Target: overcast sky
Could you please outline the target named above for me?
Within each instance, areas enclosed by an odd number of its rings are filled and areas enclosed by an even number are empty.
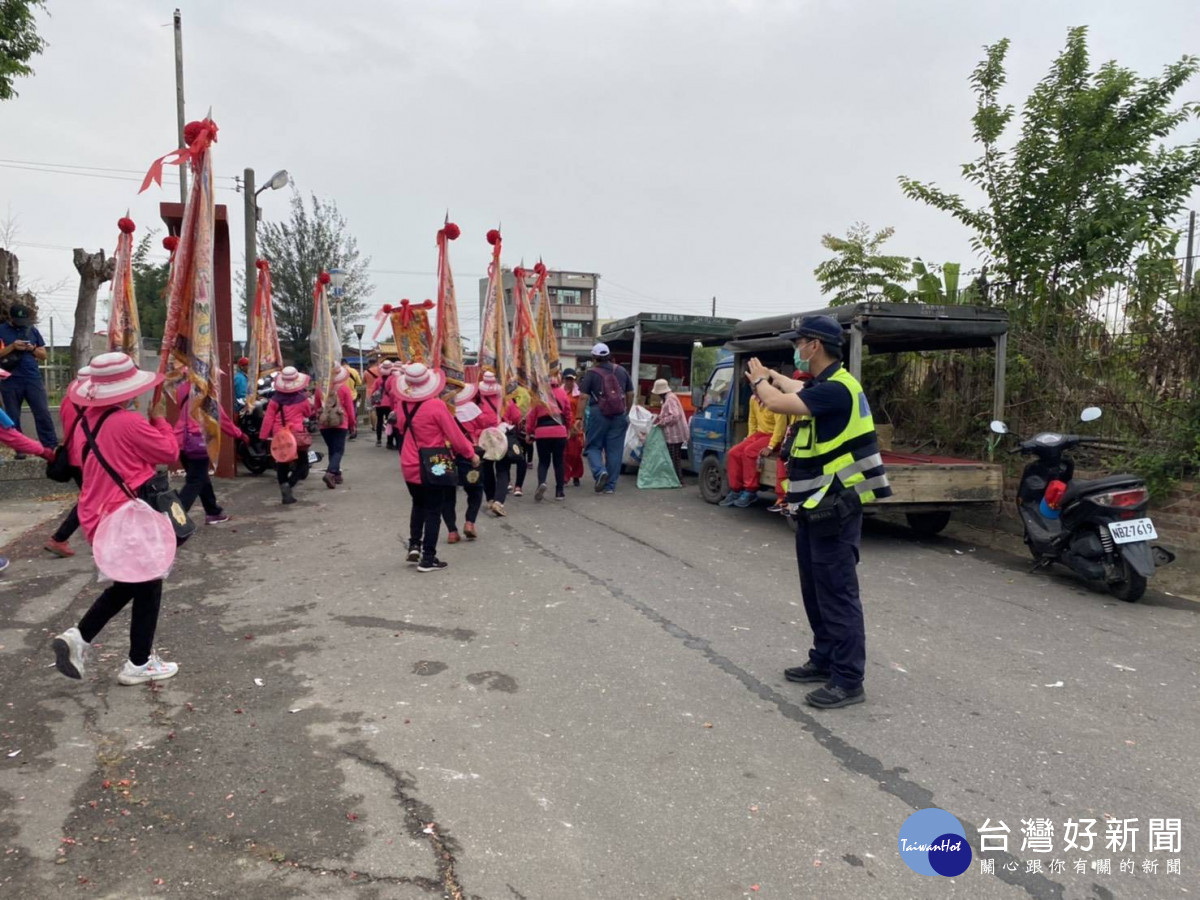
[[[336,201],[373,266],[373,305],[434,295],[435,233],[447,208],[464,233],[452,250],[465,336],[477,338],[476,280],[488,261],[485,230],[502,222],[506,264],[543,258],[550,267],[599,272],[602,317],[645,311],[707,313],[715,294],[718,314],[747,318],[822,306],[812,269],[824,256],[819,237],[859,221],[897,228],[890,251],[976,266],[965,231],[946,215],[903,198],[895,178],[903,173],[958,188],[960,164],[977,155],[970,138],[973,101],[966,79],[986,43],[1010,37],[1008,100],[1018,106],[1061,48],[1069,25],[1088,24],[1094,62],[1112,58],[1148,76],[1185,53],[1200,53],[1200,20],[1194,0],[1018,0],[869,2],[732,0],[570,0],[462,2],[284,0],[104,0],[51,0],[39,26],[50,47],[34,62],[36,76],[18,81],[19,99],[0,104],[0,218],[7,206],[18,220],[23,280],[61,288],[41,300],[55,313],[56,338],[69,332],[77,283],[69,248],[114,249],[117,218],[129,208],[140,230],[156,223],[158,202],[178,199],[177,187],[135,194],[148,163],[176,146],[172,9],[183,11],[187,117],[198,118],[211,106],[221,132],[215,152],[219,202],[230,204],[236,269],[241,266],[242,200],[231,177],[252,166],[262,184],[277,168],[288,168],[298,190]],[[286,215],[286,192],[265,192],[259,199],[266,219]],[[88,176],[66,174],[59,166],[95,166]],[[1200,137],[1194,122],[1179,136]]]

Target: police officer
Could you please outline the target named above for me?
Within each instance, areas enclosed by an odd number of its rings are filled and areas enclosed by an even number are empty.
[[[804,316],[796,330],[780,335],[793,343],[796,369],[813,375],[809,382],[794,381],[766,368],[757,358],[749,361],[747,376],[757,397],[772,411],[801,417],[787,453],[788,507],[797,520],[796,545],[803,601],[814,638],[806,664],[784,670],[788,681],[822,684],[804,698],[813,707],[831,709],[864,702],[865,629],[856,571],[861,536],[862,504],[891,495],[879,450],[871,412],[861,384],[841,366],[843,330],[837,320],[827,315]]]

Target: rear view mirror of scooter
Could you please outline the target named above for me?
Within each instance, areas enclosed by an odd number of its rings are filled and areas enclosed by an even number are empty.
[[[1000,420],[992,420],[989,427],[992,432],[998,435],[1003,435],[1009,433],[1009,430],[1006,424]]]
[[[1080,416],[1080,420],[1084,422],[1090,422],[1100,419],[1102,415],[1102,409],[1099,407],[1092,406],[1083,409]]]

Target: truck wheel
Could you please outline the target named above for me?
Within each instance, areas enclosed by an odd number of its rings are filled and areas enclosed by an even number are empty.
[[[708,456],[702,461],[699,473],[699,487],[702,498],[709,503],[717,504],[728,492],[724,468],[716,456]]]
[[[933,537],[942,531],[950,521],[951,513],[947,511],[936,511],[934,512],[912,512],[906,513],[906,518],[910,528],[919,535],[925,537]]]
[[[1143,595],[1147,586],[1147,579],[1132,569],[1128,561],[1122,558],[1121,563],[1121,579],[1108,585],[1109,592],[1118,599],[1130,603],[1137,602]]]

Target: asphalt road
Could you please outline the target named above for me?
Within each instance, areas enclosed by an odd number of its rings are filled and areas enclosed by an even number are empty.
[[[14,564],[0,580],[0,752],[0,897],[469,898],[547,900],[646,898],[1172,897],[1200,891],[1200,782],[1193,753],[1200,722],[1199,604],[1152,591],[1137,605],[1119,603],[1060,574],[1029,574],[1027,560],[948,539],[919,540],[897,524],[868,526],[860,569],[868,624],[867,704],[839,711],[812,711],[781,671],[804,660],[809,643],[788,528],[762,509],[724,510],[702,503],[696,490],[639,492],[628,478],[611,498],[570,487],[566,504],[512,499],[507,520],[482,519],[480,541],[440,547],[449,570],[419,576],[399,552],[410,506],[393,454],[362,441],[350,444],[344,489],[328,492],[314,475],[291,508],[281,508],[272,477],[218,485],[234,523],[202,532],[185,547],[166,589],[158,646],[182,671],[156,688],[117,686],[128,618],[120,616],[98,640],[86,680],[73,683],[53,671],[49,639],[76,620],[98,590],[88,551],[61,562],[41,553],[42,528],[8,546]],[[898,830],[911,812],[931,805],[950,811],[961,821],[977,857],[958,879],[932,878],[910,872],[897,853]],[[1098,845],[1089,853],[1061,852],[1064,822],[1097,818]],[[996,874],[980,873],[978,827],[1005,821],[1010,853],[988,853]],[[1055,853],[1021,852],[1021,819],[1050,818]],[[1149,851],[1149,818],[1181,818],[1180,852]],[[1105,817],[1139,820],[1134,853],[1104,849]],[[1108,857],[1113,874],[1073,869]]]

